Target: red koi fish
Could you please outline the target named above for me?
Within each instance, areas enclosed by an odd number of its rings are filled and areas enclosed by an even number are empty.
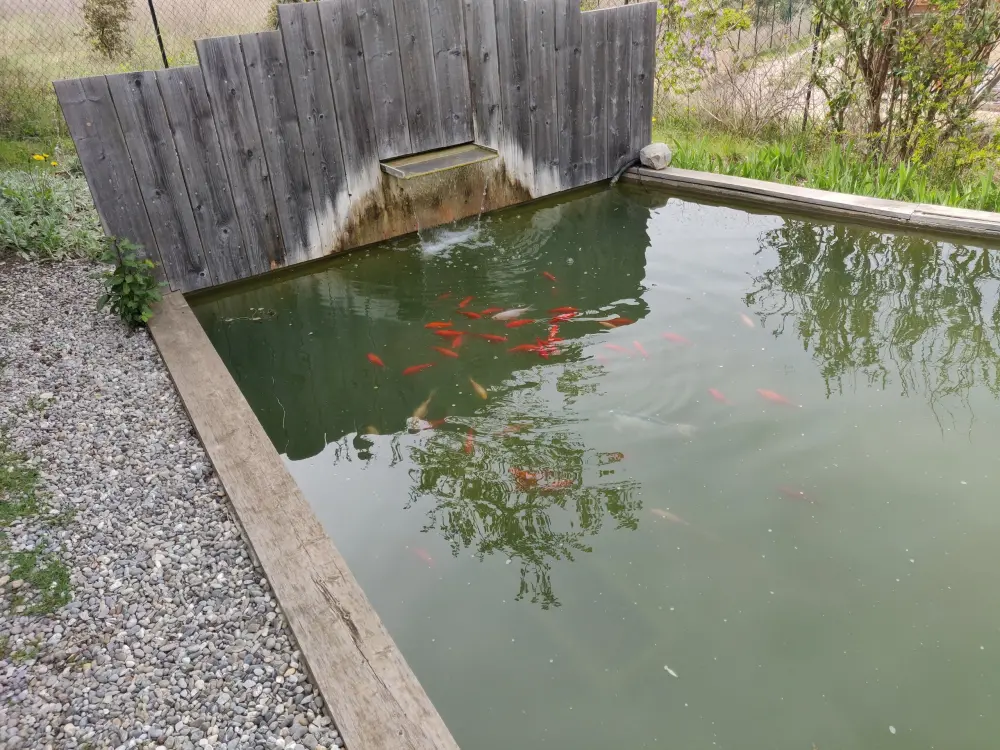
[[[549,310],[549,313],[556,315],[571,313],[577,313],[580,311],[576,308],[571,306],[561,306]]]
[[[466,454],[472,454],[474,451],[474,431],[471,427],[467,433],[466,439],[464,445],[464,450]]]
[[[437,300],[443,300],[447,299],[451,296],[451,292],[450,291],[442,294],[438,296]]]
[[[433,332],[437,335],[448,338],[460,337],[460,336],[464,335],[462,331],[448,330],[436,330]]]
[[[547,279],[553,282],[557,281],[556,277],[551,273],[547,271],[543,271],[541,275]]]
[[[508,349],[509,352],[533,352],[537,351],[538,347],[536,344],[521,344]]]
[[[458,307],[463,308],[467,307],[475,298],[474,296],[468,296],[459,302]]]
[[[633,324],[635,320],[623,317],[618,317],[605,322],[608,322],[611,326],[616,327]]]
[[[371,363],[379,367],[385,367],[383,360],[374,353],[367,353],[367,358]]]
[[[540,480],[544,478],[544,474],[540,472],[533,472],[517,468],[510,468],[510,472],[513,476],[516,484],[522,490],[530,488],[537,485]]]
[[[607,321],[598,321],[598,324],[604,328],[613,329],[615,326],[611,323]]]
[[[428,329],[446,329],[450,328],[454,324],[450,321],[435,321],[427,323],[424,327]]]
[[[428,567],[432,567],[434,563],[432,556],[424,549],[418,547],[416,548],[411,548],[412,553],[420,560],[428,565]]]
[[[795,487],[785,485],[777,488],[779,494],[788,499],[795,500],[813,502],[805,492]]]
[[[628,350],[621,346],[615,344],[608,343],[604,344],[605,348],[606,348],[619,353],[628,354]]]
[[[724,404],[729,404],[729,402],[725,395],[719,390],[714,388],[708,389],[708,393],[717,401]]]
[[[457,349],[461,346],[465,336],[460,335],[452,339],[451,348],[453,349]]]
[[[481,311],[480,315],[485,316],[499,312],[500,312],[505,308],[499,307],[490,307]]]
[[[492,343],[503,342],[507,341],[507,337],[502,335],[478,333],[477,336],[487,341]]]
[[[641,344],[641,343],[637,341],[632,341],[633,345],[638,352],[644,359],[648,359],[649,357],[648,353]]]
[[[779,393],[765,389],[757,389],[758,394],[766,400],[773,403],[785,405],[793,405],[791,401]]]
[[[531,319],[519,319],[517,320],[513,320],[505,324],[506,327],[511,328],[515,328],[526,325],[531,324],[536,322]]]
[[[458,310],[459,314],[471,319],[479,319],[482,317],[480,313],[470,311]]]
[[[548,331],[548,341],[552,342],[561,341],[562,339],[558,338],[559,330],[558,325],[550,325]]]
[[[550,319],[550,323],[556,323],[563,322],[571,320],[577,316],[577,313],[573,312],[568,312],[556,315]]]
[[[690,345],[692,342],[682,335],[671,332],[662,333],[662,338],[673,343],[684,345]]]
[[[447,417],[439,419],[431,420],[426,423],[426,427],[423,429],[434,429],[446,423],[447,421]]]
[[[432,367],[434,365],[431,363],[425,363],[423,364],[416,365],[405,368],[402,372],[403,375],[411,375]]]
[[[453,350],[438,346],[434,346],[431,348],[444,356],[452,358],[457,358],[459,357],[458,353]]]

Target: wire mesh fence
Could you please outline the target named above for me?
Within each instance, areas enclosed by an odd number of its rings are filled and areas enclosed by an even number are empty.
[[[264,30],[272,19],[274,0],[0,0],[0,137],[44,137],[64,131],[62,121],[49,83],[54,79],[156,68],[196,63],[194,39]]]

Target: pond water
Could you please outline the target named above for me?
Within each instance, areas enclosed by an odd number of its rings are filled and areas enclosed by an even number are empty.
[[[534,203],[340,257],[322,266],[195,300],[196,312],[272,440],[461,746],[481,750],[520,748],[754,748],[812,750],[995,748],[1000,734],[1000,508],[996,482],[1000,449],[1000,286],[995,251],[912,235],[700,204],[632,185]],[[462,315],[524,307],[524,325]],[[548,330],[556,308],[579,313]],[[447,321],[462,339],[425,327]]]

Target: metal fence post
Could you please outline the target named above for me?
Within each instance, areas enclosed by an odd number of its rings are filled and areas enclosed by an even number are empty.
[[[153,0],[147,0],[153,26],[160,51],[164,68],[169,68],[169,63],[162,38]]]

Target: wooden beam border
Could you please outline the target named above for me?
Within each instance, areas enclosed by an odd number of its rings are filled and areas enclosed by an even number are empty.
[[[1000,240],[1000,213],[926,204],[911,203],[788,185],[778,183],[670,167],[660,170],[639,167],[630,169],[623,177],[627,181],[677,190],[693,197],[704,197],[723,202],[737,201],[765,207],[776,212],[791,211],[833,218],[841,221],[871,223],[941,233]]]
[[[248,544],[264,572],[301,651],[309,675],[323,699],[349,750],[459,750],[455,741],[346,564],[321,525],[182,294],[175,291],[164,296],[148,326],[188,414],[225,489]]]

